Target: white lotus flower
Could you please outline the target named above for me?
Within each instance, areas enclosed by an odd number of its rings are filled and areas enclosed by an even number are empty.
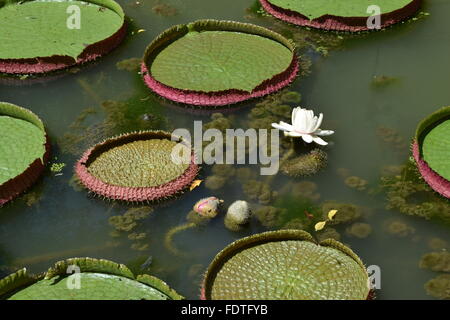
[[[282,121],[281,120],[279,124],[275,123],[271,123],[273,127],[278,129],[284,131],[285,136],[296,137],[301,137],[307,143],[314,142],[321,145],[327,145],[328,143],[318,136],[328,136],[334,134],[334,131],[330,130],[324,130],[320,129],[322,122],[324,114],[320,113],[319,117],[315,116],[313,111],[298,107],[293,109],[292,114],[292,125]]]

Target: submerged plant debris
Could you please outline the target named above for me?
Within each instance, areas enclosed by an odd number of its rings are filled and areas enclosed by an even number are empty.
[[[175,7],[165,3],[161,3],[161,1],[159,0],[157,2],[152,8],[153,13],[154,13],[161,16],[168,17],[174,16],[178,14],[178,9]]]
[[[130,58],[117,62],[116,65],[117,69],[120,70],[125,70],[131,72],[135,71],[136,73],[140,68],[140,66],[142,62],[142,59],[140,58]]]
[[[167,119],[159,114],[155,114],[147,103],[143,102],[136,98],[133,98],[127,101],[118,101],[108,100],[101,102],[101,110],[89,107],[83,110],[70,126],[68,131],[58,140],[59,145],[64,153],[69,153],[79,156],[85,150],[91,146],[93,142],[98,142],[114,135],[125,132],[132,132],[138,130],[161,129],[167,127]],[[90,119],[99,113],[103,114],[105,118],[103,121],[90,124]]]
[[[385,229],[387,233],[397,237],[401,237],[401,238],[409,236],[415,233],[415,229],[404,222],[400,220],[393,219],[388,221],[385,224]]]
[[[419,266],[422,268],[431,270],[436,272],[450,272],[450,252],[444,251],[440,252],[435,252],[429,253],[423,256],[420,261]]]
[[[449,223],[450,221],[450,201],[442,197],[432,190],[430,186],[423,180],[415,165],[412,161],[408,161],[402,168],[400,174],[396,175],[383,176],[381,179],[381,188],[386,192],[386,209],[394,209],[400,212],[408,215],[417,216],[427,219],[437,219]]]
[[[425,284],[425,289],[428,294],[435,297],[439,299],[443,299],[448,300],[450,299],[450,274],[442,274],[429,281]]]

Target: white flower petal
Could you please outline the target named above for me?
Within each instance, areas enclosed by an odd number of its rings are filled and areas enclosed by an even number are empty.
[[[334,134],[334,131],[330,130],[322,130],[321,129],[317,130],[314,134],[320,136],[328,136]]]
[[[283,126],[285,128],[289,131],[294,131],[295,128],[292,125],[282,121],[280,121],[279,125]]]
[[[302,135],[302,139],[307,143],[311,143],[313,141],[313,137],[310,135]]]
[[[282,121],[280,121],[279,124],[285,126],[294,127],[292,125],[286,122]]]
[[[308,143],[315,142],[321,145],[326,145],[329,144],[318,136],[326,136],[334,134],[334,131],[330,130],[321,130],[320,127],[324,118],[322,112],[318,117],[314,115],[314,111],[301,108],[302,107],[295,107],[292,111],[291,117],[292,125],[282,121],[277,124],[276,122],[272,124],[273,127],[284,131],[285,136],[296,137],[302,137],[305,142]]]
[[[316,128],[316,126],[318,119],[315,115],[310,122],[308,126],[307,131],[309,133],[313,133],[315,128]]]
[[[298,131],[302,132],[306,132],[309,121],[308,120],[307,110],[303,109],[302,108],[296,118],[296,122],[294,125],[295,129]]]
[[[298,115],[299,110],[301,110],[301,107],[298,107],[294,108],[292,112],[291,122],[294,126],[296,122],[296,118]]]
[[[299,107],[295,109],[295,115],[293,115],[292,124],[294,128],[298,128],[300,123],[300,119],[302,118],[302,114],[301,107],[300,109]]]
[[[309,130],[308,129],[312,121],[313,122],[314,120],[314,114],[312,110],[306,110],[305,108],[306,122],[305,130]]]
[[[328,145],[328,143],[319,137],[315,136],[314,138],[313,136],[313,141],[318,144],[321,145]]]
[[[275,123],[272,123],[272,127],[273,127],[280,130],[285,131],[291,131],[290,125],[289,127],[288,127],[284,125]]]
[[[313,132],[317,131],[320,127],[322,123],[323,119],[323,113],[320,113],[320,114],[315,127],[314,126]]]
[[[294,131],[288,131],[284,132],[285,137],[286,136],[295,137],[297,138],[298,137],[304,136],[303,135]]]

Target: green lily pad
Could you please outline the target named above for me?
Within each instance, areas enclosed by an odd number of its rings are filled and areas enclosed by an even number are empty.
[[[433,190],[445,197],[450,199],[450,153],[449,149],[450,117],[450,106],[439,109],[420,122],[417,128],[415,138],[412,147],[412,152],[418,169],[423,178]]]
[[[172,136],[171,132],[159,131],[143,131],[130,133],[107,139],[86,151],[75,167],[76,174],[84,186],[93,192],[108,198],[133,202],[141,202],[156,201],[168,198],[180,193],[191,185],[198,173],[199,167],[195,162],[195,155],[188,142],[179,137]]]
[[[276,41],[261,34],[262,30],[252,33],[256,27],[236,23],[236,28],[231,28],[229,23],[223,23],[224,30],[197,30],[195,25],[188,25],[189,31],[160,50],[151,63],[149,71],[156,80],[167,86],[178,89],[205,92],[217,92],[235,89],[250,92],[267,80],[271,79],[275,76],[286,71],[292,63],[293,57],[293,51],[280,41]],[[161,39],[166,40],[162,34]]]
[[[40,119],[28,110],[11,104],[2,102],[0,105],[0,185],[16,177],[24,172],[36,159],[40,159],[44,163],[43,157],[46,151],[45,145],[46,141],[46,135],[44,127]]]
[[[124,15],[120,6],[112,0],[92,0],[84,1],[52,0],[18,1],[8,1],[5,6],[0,7],[0,59],[27,59],[40,57],[63,56],[68,56],[75,59],[90,45],[101,41],[110,37],[120,29],[124,23]],[[71,6],[77,6],[80,10],[80,29],[72,29],[67,26],[73,12],[67,9]]]
[[[310,20],[318,18],[325,15],[330,15],[342,17],[368,17],[372,14],[367,12],[368,7],[372,5],[380,6],[381,14],[388,13],[403,8],[414,0],[373,0],[369,1],[365,0],[344,0],[346,1],[338,0],[268,0],[268,2],[281,8],[290,10],[301,14],[309,18]]]
[[[337,299],[347,299],[354,300],[367,299],[369,293],[368,276],[364,266],[358,257],[349,248],[334,240],[329,239],[318,244],[313,241],[311,235],[303,231],[295,230],[283,230],[281,231],[268,232],[241,239],[231,244],[218,254],[208,269],[205,280],[204,294],[206,299],[258,299],[281,300]]]
[[[421,144],[423,158],[427,163],[431,169],[450,182],[450,108],[447,108],[447,112],[442,114],[442,118],[435,119],[435,121],[423,134],[422,146]]]
[[[14,300],[143,300],[164,300],[183,299],[176,292],[168,287],[163,281],[148,275],[143,275],[136,278],[127,267],[110,261],[87,258],[75,258],[59,262],[44,274],[39,276],[29,276],[24,268],[0,281],[0,298]],[[80,273],[67,274],[69,266],[78,266]]]
[[[171,153],[177,142],[163,138],[161,139],[152,139],[132,141],[112,148],[98,155],[88,166],[88,171],[93,175],[108,184],[125,187],[153,187],[162,185],[175,179],[182,175],[189,166],[189,162],[185,163],[175,163],[172,159]],[[190,153],[189,149],[185,146],[185,152]]]

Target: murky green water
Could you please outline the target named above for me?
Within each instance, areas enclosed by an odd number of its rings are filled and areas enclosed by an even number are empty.
[[[88,126],[102,123],[106,115],[101,105],[106,99],[127,102],[124,115],[127,121],[124,126],[113,126],[112,132],[119,133],[129,124],[136,124],[134,129],[191,127],[193,120],[209,121],[209,117],[184,112],[150,94],[136,73],[118,70],[114,64],[124,59],[142,56],[145,47],[155,36],[172,25],[204,18],[225,19],[256,23],[290,33],[303,31],[287,27],[271,18],[260,17],[245,12],[254,0],[198,0],[165,2],[178,9],[178,15],[167,17],[156,15],[151,9],[157,1],[141,0],[141,6],[133,5],[134,1],[119,0],[128,16],[133,19],[133,30],[143,29],[147,31],[130,36],[124,44],[96,64],[47,83],[17,86],[0,84],[0,100],[17,104],[32,110],[43,119],[53,143],[53,162],[63,162],[67,165],[59,176],[50,172],[28,193],[42,198],[33,204],[29,197],[23,197],[0,209],[0,274],[5,275],[15,268],[27,266],[33,273],[43,271],[56,261],[69,257],[84,256],[109,259],[121,263],[142,263],[150,255],[154,256],[150,272],[166,281],[187,298],[198,298],[201,273],[217,252],[229,243],[243,236],[265,230],[256,220],[245,232],[233,233],[224,228],[222,218],[218,218],[202,229],[187,230],[175,238],[176,246],[190,254],[188,258],[174,257],[163,245],[164,234],[171,228],[184,223],[186,215],[197,200],[213,194],[222,198],[229,204],[235,200],[245,198],[240,188],[232,184],[214,194],[203,186],[179,198],[154,208],[154,212],[138,226],[138,231],[147,233],[147,249],[140,251],[131,248],[133,242],[124,236],[117,238],[109,236],[113,229],[107,220],[110,216],[124,213],[128,207],[92,197],[82,190],[76,190],[70,184],[73,166],[83,148],[71,153],[61,147],[64,134],[77,131],[69,127],[86,107],[97,111],[82,123]],[[331,200],[363,206],[371,212],[359,220],[369,223],[373,230],[369,237],[362,239],[346,236],[344,226],[336,228],[343,234],[342,241],[350,245],[367,265],[380,265],[382,274],[382,289],[377,292],[380,299],[428,299],[423,284],[438,274],[420,269],[418,263],[423,254],[431,251],[427,241],[436,237],[450,242],[449,227],[437,221],[429,221],[386,210],[383,192],[375,196],[347,187],[338,173],[338,168],[346,168],[350,173],[368,180],[372,188],[377,186],[382,166],[403,164],[409,157],[408,144],[420,119],[440,107],[450,104],[450,32],[447,21],[450,4],[449,0],[428,0],[424,9],[430,16],[381,32],[345,38],[338,50],[330,49],[326,58],[310,50],[306,53],[313,61],[312,74],[296,81],[291,88],[303,95],[302,105],[325,114],[324,127],[337,131],[328,150],[330,163],[323,172],[306,180],[317,183],[320,201]],[[385,223],[391,219],[401,220],[415,230],[403,239],[387,233]],[[378,133],[380,127],[394,128],[406,144],[384,143]],[[393,83],[381,88],[371,85],[373,76],[397,77]],[[278,190],[292,179],[278,177],[271,186]],[[253,103],[234,113],[238,119],[245,119]],[[139,120],[143,114],[152,114],[156,120],[148,124]],[[103,138],[100,134],[91,136],[85,148]],[[203,179],[211,172],[205,167]]]

